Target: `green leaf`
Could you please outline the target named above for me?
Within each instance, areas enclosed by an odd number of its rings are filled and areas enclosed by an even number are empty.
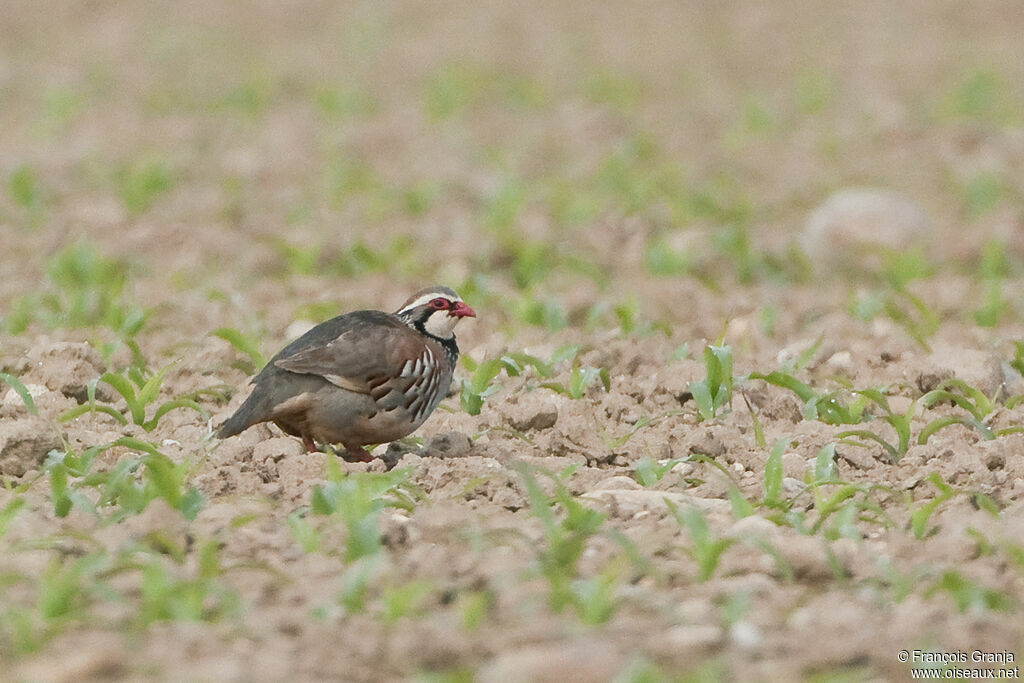
[[[739,488],[734,485],[730,485],[727,493],[734,518],[741,519],[753,515],[755,511],[754,507],[742,494]]]
[[[780,439],[774,445],[766,462],[764,474],[764,505],[774,506],[779,504],[782,485],[783,473],[781,458],[784,452],[790,443],[788,439]]]
[[[187,521],[191,521],[195,520],[205,501],[203,494],[197,489],[193,487],[188,490],[181,498],[177,507]]]
[[[18,378],[8,373],[0,373],[0,380],[10,386],[17,394],[21,399],[29,413],[36,416],[38,413],[30,392]]]
[[[14,518],[25,505],[25,499],[21,496],[15,496],[0,510],[0,539],[2,539]]]
[[[146,381],[137,394],[137,398],[138,404],[144,408],[155,399],[158,394],[168,367],[165,367],[153,375]],[[142,424],[137,421],[136,424]]]
[[[893,464],[898,463],[901,455],[897,449],[880,436],[868,430],[851,430],[842,432],[835,435],[842,440],[842,443],[863,447],[866,445],[862,442],[850,441],[849,438],[854,437],[874,442],[882,446],[889,458],[889,461]]]
[[[939,490],[939,495],[917,507],[911,514],[911,528],[915,538],[920,539],[925,538],[928,521],[939,505],[947,501],[955,495],[953,488],[944,482],[938,473],[934,472],[929,475],[928,480]]]
[[[101,412],[112,417],[122,425],[127,424],[127,419],[118,411],[112,407],[107,405],[90,403],[84,403],[68,410],[60,414],[57,419],[61,422],[65,422],[76,418],[87,412]]]
[[[698,413],[702,420],[707,420],[712,419],[715,415],[714,401],[706,380],[689,382],[688,389],[692,396],[697,407]]]
[[[820,449],[817,456],[815,466],[815,482],[832,481],[836,475],[835,453],[836,443],[829,443]]]
[[[226,327],[221,327],[211,332],[210,334],[225,340],[237,350],[247,356],[254,366],[254,370],[264,367],[266,363],[265,356],[260,352],[257,342],[246,336],[237,329]]]
[[[125,377],[116,373],[107,372],[102,375],[100,379],[108,384],[116,390],[125,400],[134,423],[140,425],[145,422],[145,417],[144,406],[137,400],[134,385]]]
[[[205,410],[193,399],[183,397],[170,400],[162,404],[156,411],[150,420],[141,425],[146,431],[152,431],[157,425],[161,417],[172,410],[180,408],[189,408],[200,414],[204,420],[209,418],[209,413]]]
[[[286,520],[294,538],[305,554],[319,551],[322,544],[321,535],[297,509],[289,514]]]

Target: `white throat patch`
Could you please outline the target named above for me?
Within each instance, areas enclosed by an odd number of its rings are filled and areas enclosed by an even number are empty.
[[[430,334],[441,339],[448,339],[453,336],[454,328],[461,318],[450,315],[448,311],[436,311],[428,317],[424,324],[424,329]]]

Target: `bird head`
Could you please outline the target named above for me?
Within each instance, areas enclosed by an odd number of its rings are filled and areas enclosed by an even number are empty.
[[[396,311],[396,315],[408,325],[422,328],[426,333],[443,340],[451,339],[454,335],[454,328],[463,317],[476,317],[475,312],[452,289],[442,286],[427,287],[414,294]]]

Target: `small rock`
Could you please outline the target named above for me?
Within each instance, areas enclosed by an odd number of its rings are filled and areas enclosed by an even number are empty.
[[[3,406],[20,410],[27,410],[26,406],[22,397],[13,388],[8,390],[3,399]],[[25,387],[33,401],[35,401],[50,391],[45,385],[37,384],[27,384]]]
[[[0,473],[20,477],[30,470],[39,469],[50,451],[61,447],[61,441],[58,435],[47,421],[36,415],[0,423]]]
[[[637,490],[643,488],[636,481],[629,477],[624,475],[616,475],[603,480],[596,485],[596,490]]]
[[[801,480],[791,477],[783,477],[781,484],[783,493],[788,497],[792,497],[798,494],[804,490],[806,486]]]
[[[696,468],[693,463],[684,461],[678,463],[671,468],[671,472],[683,478],[691,476],[694,472]]]
[[[1004,395],[1006,379],[1001,360],[996,354],[981,350],[942,345],[936,345],[931,353],[925,360],[926,368],[921,375],[931,374],[937,377],[946,378],[954,376],[969,385],[981,391],[985,396],[998,398]],[[919,389],[922,381],[919,376]]]
[[[477,672],[476,680],[482,683],[565,683],[569,681],[595,681],[608,680],[625,666],[626,660],[611,644],[593,641],[580,641],[529,646],[516,650],[503,652],[487,663]]]
[[[839,351],[831,355],[825,363],[826,366],[834,372],[839,371],[850,371],[853,367],[853,360],[851,352],[846,350]]]
[[[723,455],[726,451],[726,447],[720,438],[711,429],[704,429],[700,433],[693,436],[689,448],[689,454],[700,454],[705,455],[711,458],[717,458]]]
[[[617,489],[595,489],[584,493],[580,497],[584,500],[594,501],[606,507],[613,518],[632,519],[639,511],[663,512],[667,510],[666,499],[677,507],[694,506],[705,512],[716,512],[729,515],[731,508],[730,503],[726,500],[715,498],[704,498],[676,492],[644,489],[631,490]]]
[[[87,386],[89,382],[98,378],[105,370],[105,364],[99,353],[88,343],[56,342],[37,353],[30,353],[33,363],[31,375],[52,390],[73,398],[81,404],[88,400]],[[108,386],[99,382],[96,387],[96,398],[102,401],[114,401],[114,394]]]
[[[878,264],[877,249],[902,250],[925,244],[931,232],[931,223],[924,211],[916,203],[893,191],[883,189],[851,188],[835,193],[809,215],[800,240],[801,246],[815,265],[823,270],[839,264],[851,264],[873,270]]]
[[[503,410],[504,416],[509,426],[518,431],[542,430],[551,428],[556,424],[558,417],[558,408],[551,402],[542,403],[521,401],[514,404],[507,404]]]
[[[410,454],[417,455],[427,450],[425,448],[421,450],[398,442],[390,442],[384,453],[377,457],[383,461],[388,469],[392,469],[406,456]]]
[[[663,642],[668,653],[678,656],[679,652],[689,652],[696,653],[716,646],[722,641],[724,634],[722,627],[714,624],[680,624],[669,629],[663,636]]]
[[[876,466],[878,461],[874,458],[868,450],[855,447],[850,447],[836,452],[836,458],[841,459],[853,466],[854,468],[862,470],[867,470]]]
[[[749,515],[738,520],[732,524],[727,533],[730,538],[740,538],[748,536],[765,536],[777,533],[779,527],[771,521],[757,515]]]
[[[437,435],[431,439],[421,454],[425,457],[454,458],[468,456],[472,449],[472,443],[468,436],[460,432],[453,431]]]
[[[796,453],[791,452],[782,454],[782,467],[784,475],[791,478],[798,479],[802,478],[807,467],[807,462],[804,457]]]
[[[760,646],[763,641],[763,635],[760,628],[754,624],[746,620],[741,619],[733,624],[729,630],[729,635],[732,641],[739,647],[746,650],[755,650]]]

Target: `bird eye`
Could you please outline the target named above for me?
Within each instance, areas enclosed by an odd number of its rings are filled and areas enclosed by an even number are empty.
[[[431,307],[437,310],[445,310],[449,308],[449,301],[441,297],[433,299],[430,303]]]

